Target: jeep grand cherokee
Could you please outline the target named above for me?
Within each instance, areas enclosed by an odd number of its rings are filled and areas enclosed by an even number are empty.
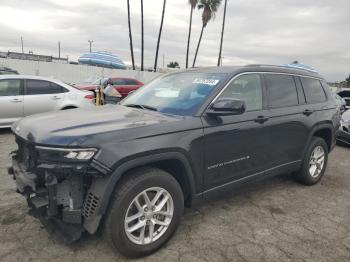
[[[335,144],[335,130],[339,128],[340,113],[336,102],[323,77],[313,72],[287,67],[255,65],[253,66],[205,68],[173,73],[158,78],[140,89],[116,106],[108,106],[92,109],[41,114],[25,118],[14,124],[12,128],[19,148],[13,154],[13,163],[8,172],[15,177],[18,192],[26,197],[31,213],[42,221],[51,232],[69,242],[79,239],[83,230],[93,234],[101,227],[112,245],[124,255],[132,257],[147,255],[161,247],[171,236],[179,224],[185,205],[191,206],[219,193],[251,181],[283,173],[294,173],[297,179],[308,186],[320,181],[326,169],[328,154]]]

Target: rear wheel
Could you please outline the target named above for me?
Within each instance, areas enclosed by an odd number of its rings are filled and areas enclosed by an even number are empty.
[[[152,168],[142,168],[128,175],[126,179],[117,187],[107,217],[105,225],[105,234],[111,245],[124,255],[130,257],[138,257],[147,255],[155,251],[167,242],[175,231],[180,221],[183,212],[184,206],[183,194],[179,184],[172,176],[163,170]]]
[[[327,165],[328,157],[328,147],[326,143],[322,138],[318,137],[314,137],[311,142],[309,148],[307,152],[301,169],[296,175],[297,179],[302,183],[306,185],[313,185],[320,181],[325,171]]]

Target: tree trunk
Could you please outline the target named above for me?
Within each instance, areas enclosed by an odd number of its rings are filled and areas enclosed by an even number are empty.
[[[133,45],[131,29],[130,14],[130,5],[129,0],[127,0],[127,4],[128,18],[129,35],[130,47],[131,54],[132,66],[133,70],[135,70],[134,54],[133,49]]]
[[[218,59],[217,66],[220,66],[220,61],[222,64],[222,49],[223,39],[225,23],[226,11],[227,4],[227,0],[225,0],[224,10],[223,19],[222,27],[221,36],[220,46]]]
[[[196,50],[195,56],[194,58],[192,67],[194,67],[196,62],[198,52],[202,37],[204,28],[204,25],[202,25],[201,33],[199,39]]]
[[[164,0],[163,5],[162,15],[160,27],[158,38],[156,51],[154,67],[154,71],[156,72],[157,68],[157,64],[159,48],[161,36],[163,24],[164,18],[165,8],[166,4],[166,0]]]
[[[189,52],[189,48],[191,35],[192,19],[194,7],[193,9],[191,5],[190,19],[189,26],[188,38],[187,45],[186,60],[186,69],[188,68],[188,64]]]
[[[144,24],[143,7],[143,0],[141,0],[141,71],[144,71]]]

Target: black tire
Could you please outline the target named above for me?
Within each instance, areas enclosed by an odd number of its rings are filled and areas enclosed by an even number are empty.
[[[311,141],[310,145],[306,153],[302,166],[300,170],[296,175],[297,180],[302,184],[311,186],[319,182],[323,176],[327,165],[328,157],[328,146],[324,139],[323,139],[319,137],[313,137]],[[310,162],[312,155],[312,153],[316,147],[318,147],[319,146],[323,147],[324,153],[324,163],[321,171],[317,176],[313,177],[309,171],[310,167]]]
[[[175,178],[165,171],[155,168],[140,168],[126,175],[126,177],[116,188],[110,204],[104,226],[104,233],[107,240],[111,246],[125,256],[134,258],[148,255],[154,252],[166,243],[171,237],[177,228],[181,219],[184,209],[184,199],[182,190]],[[135,197],[145,190],[154,187],[160,187],[169,192],[174,204],[173,216],[169,225],[163,235],[158,239],[151,243],[142,245],[136,244],[129,239],[124,228],[125,217],[129,207]]]

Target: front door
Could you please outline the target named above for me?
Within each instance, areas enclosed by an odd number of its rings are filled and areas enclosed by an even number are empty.
[[[210,116],[204,114],[203,118],[205,147],[205,167],[204,190],[228,183],[248,176],[252,176],[263,170],[267,167],[269,146],[269,136],[265,129],[265,123],[268,119],[268,111],[263,109],[263,98],[262,75],[254,73],[250,73],[241,75],[233,79],[220,95],[215,99],[226,98],[235,98],[245,101],[247,111],[240,115],[218,116]]]
[[[24,116],[23,115],[23,105],[22,80],[18,79],[4,79],[0,81],[0,127],[6,127],[11,126],[13,122]]]

